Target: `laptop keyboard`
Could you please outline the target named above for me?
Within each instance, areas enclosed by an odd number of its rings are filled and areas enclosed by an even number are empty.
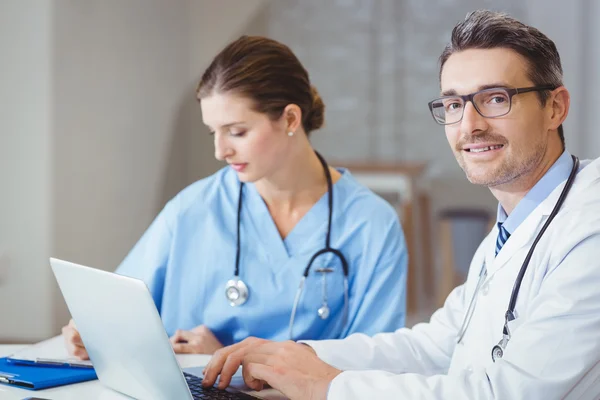
[[[256,400],[256,398],[241,392],[231,392],[213,387],[205,388],[202,385],[202,379],[196,376],[183,372],[194,400],[199,399],[233,400]]]

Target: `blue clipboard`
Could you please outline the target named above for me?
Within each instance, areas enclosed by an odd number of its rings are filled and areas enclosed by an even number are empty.
[[[0,384],[4,384],[30,390],[37,390],[81,382],[97,379],[96,371],[92,368],[72,368],[61,366],[40,366],[20,365],[13,362],[8,362],[6,357],[0,359]]]

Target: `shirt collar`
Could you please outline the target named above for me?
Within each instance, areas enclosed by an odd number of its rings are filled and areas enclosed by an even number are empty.
[[[503,208],[499,203],[497,214],[497,222],[503,225],[511,235],[518,227],[529,215],[532,211],[548,197],[553,190],[569,177],[573,164],[572,156],[565,150],[553,165],[525,196],[517,205],[511,214],[508,216]]]

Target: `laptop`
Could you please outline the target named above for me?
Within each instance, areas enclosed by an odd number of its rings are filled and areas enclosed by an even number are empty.
[[[142,399],[257,399],[233,388],[222,390],[213,387],[204,389],[201,385],[201,377],[181,370],[149,290],[143,281],[57,259],[51,258],[50,263],[58,284],[83,340],[100,382],[111,389],[132,397]]]

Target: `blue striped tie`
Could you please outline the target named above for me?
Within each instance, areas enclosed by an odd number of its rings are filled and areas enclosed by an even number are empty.
[[[498,227],[499,231],[496,243],[496,247],[495,252],[496,256],[509,238],[510,237],[510,233],[503,227],[502,223],[498,222]]]

